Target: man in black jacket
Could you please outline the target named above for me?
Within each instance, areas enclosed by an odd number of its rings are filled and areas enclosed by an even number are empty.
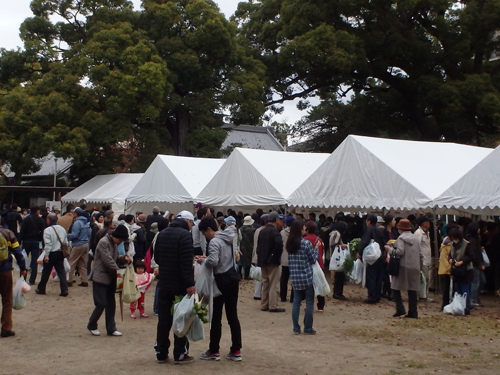
[[[195,293],[193,269],[193,240],[190,232],[195,217],[188,211],[181,211],[168,227],[159,233],[154,249],[154,258],[159,267],[160,280],[158,306],[157,341],[155,347],[157,362],[166,362],[170,345],[169,334],[173,321],[173,316],[171,309],[176,296],[191,295]],[[179,338],[174,333],[174,348],[173,352],[175,364],[189,363],[194,361],[194,357],[188,355],[189,349],[189,343],[186,337]]]
[[[158,223],[163,217],[160,213],[160,209],[158,206],[154,206],[153,209],[153,213],[152,215],[148,215],[146,221],[145,226],[144,224],[146,231],[146,249],[149,249],[153,240],[155,236],[155,232],[151,232],[151,225],[154,223]]]
[[[261,311],[278,312],[285,312],[284,308],[278,308],[278,288],[280,277],[280,265],[283,248],[283,243],[280,231],[284,227],[283,216],[274,211],[268,215],[268,224],[259,233],[257,249],[257,265],[261,267],[262,277]]]
[[[30,285],[34,285],[37,275],[37,260],[40,255],[43,244],[43,232],[46,226],[44,220],[39,216],[40,212],[40,208],[37,206],[30,207],[30,215],[25,218],[22,223],[20,233],[20,240],[22,240],[23,249],[25,250],[28,256],[31,254],[31,258],[30,265],[31,269],[29,281]]]
[[[358,247],[358,258],[362,259],[363,251],[371,242],[372,239],[379,244],[382,254],[378,260],[371,265],[367,265],[366,272],[366,286],[368,290],[368,299],[363,302],[373,304],[380,302],[382,283],[384,275],[384,267],[383,269],[384,261],[384,250],[385,240],[384,235],[381,230],[376,227],[377,223],[377,216],[372,214],[367,216],[366,223],[367,227],[365,230]]]

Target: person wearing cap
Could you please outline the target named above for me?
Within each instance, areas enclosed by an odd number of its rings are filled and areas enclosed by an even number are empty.
[[[151,226],[153,223],[157,223],[162,219],[162,215],[160,213],[160,209],[158,206],[154,206],[152,214],[147,216],[145,225],[144,225],[146,229],[146,248],[149,248],[153,239],[155,235],[155,233],[151,232]]]
[[[98,321],[104,311],[105,313],[105,323],[107,335],[112,336],[122,336],[122,333],[116,329],[115,318],[116,302],[115,298],[116,288],[116,272],[123,265],[131,262],[131,258],[127,255],[119,256],[118,252],[117,245],[127,240],[129,235],[126,227],[119,224],[111,234],[106,234],[99,242],[95,251],[94,258],[94,265],[89,277],[93,284],[93,296],[95,308],[90,317],[86,328],[95,336],[100,336],[100,332],[98,329]]]
[[[366,266],[366,286],[368,290],[368,298],[363,302],[371,304],[379,303],[381,298],[381,291],[384,272],[384,257],[382,253],[379,259],[372,264]],[[380,245],[381,253],[384,248],[385,242],[384,234],[377,227],[377,215],[369,214],[366,219],[366,227],[358,247],[358,259],[362,259],[363,251],[371,242],[372,239]]]
[[[196,212],[197,218],[193,226],[191,231],[193,240],[194,255],[206,255],[207,242],[206,238],[202,235],[198,228],[198,224],[199,224],[201,220],[207,216],[207,209],[200,206]]]
[[[34,285],[36,280],[38,267],[37,260],[43,247],[43,232],[46,226],[45,220],[40,217],[40,207],[36,206],[32,206],[30,210],[30,215],[25,218],[22,223],[19,238],[22,242],[23,248],[29,257],[31,255],[30,269],[31,268],[29,281],[30,285]]]
[[[71,287],[74,282],[75,272],[77,268],[81,279],[79,286],[86,287],[88,286],[87,266],[88,258],[89,242],[91,234],[91,229],[84,210],[79,207],[74,210],[76,217],[76,219],[67,237],[72,243],[72,249],[68,261],[71,267],[69,275],[68,286]]]
[[[167,362],[170,345],[169,335],[173,322],[173,316],[171,310],[176,296],[186,294],[191,295],[195,293],[193,266],[193,240],[190,232],[193,225],[194,217],[190,211],[181,211],[168,227],[161,231],[157,236],[154,251],[154,259],[158,266],[160,276],[159,283],[157,335],[155,349],[157,362]],[[189,356],[189,343],[187,337],[179,337],[174,334],[174,348],[173,353],[174,363],[179,364],[194,362],[194,357]]]
[[[281,302],[287,302],[288,282],[290,277],[290,273],[288,259],[288,253],[286,249],[286,243],[288,239],[290,232],[290,228],[295,219],[292,215],[290,215],[285,217],[284,221],[285,227],[280,233],[283,243],[283,252],[281,258],[281,266],[280,289],[280,296]],[[292,287],[290,298],[290,302],[293,303],[293,298],[294,292]]]
[[[433,300],[428,296],[429,290],[431,277],[433,277],[433,263],[431,247],[430,234],[429,236],[430,219],[426,216],[421,216],[417,218],[418,229],[415,232],[416,239],[420,245],[420,249],[422,261],[421,270],[425,278],[426,283],[426,287],[424,291],[424,294],[419,296],[421,300],[429,302]]]
[[[253,241],[255,230],[253,226],[254,220],[249,216],[244,216],[242,227],[239,229],[240,245],[240,250],[242,254],[243,276],[244,279],[250,279],[249,275],[252,261]]]
[[[261,226],[257,228],[254,234],[254,242],[252,256],[252,264],[257,265],[257,248],[259,235],[262,229],[267,225],[268,221],[268,214],[264,214],[260,216],[260,222]],[[255,280],[254,285],[254,300],[261,300],[262,285],[261,281],[259,281]]]
[[[62,226],[57,224],[57,215],[54,213],[50,213],[47,217],[47,222],[48,226],[44,231],[44,253],[42,277],[35,291],[38,294],[46,294],[46,285],[50,276],[52,268],[54,268],[59,278],[60,289],[61,293],[58,295],[64,297],[68,295],[68,286],[66,278],[66,272],[64,268],[64,257],[61,250],[61,243],[67,243],[67,234],[65,230]]]
[[[278,312],[285,312],[285,308],[278,308],[278,288],[280,276],[280,267],[281,257],[283,250],[283,243],[280,231],[284,225],[283,221],[284,217],[273,210],[268,216],[268,224],[260,231],[258,240],[257,251],[257,265],[261,267],[262,277],[262,290],[261,311]]]
[[[400,259],[399,272],[397,276],[393,276],[391,286],[396,304],[396,313],[392,316],[398,317],[406,314],[405,308],[402,302],[401,291],[407,291],[409,303],[407,318],[418,318],[417,301],[417,293],[420,289],[420,260],[421,256],[419,240],[416,235],[411,232],[412,227],[410,221],[406,219],[401,219],[396,226],[399,233],[398,238],[390,250],[391,255],[396,254]]]

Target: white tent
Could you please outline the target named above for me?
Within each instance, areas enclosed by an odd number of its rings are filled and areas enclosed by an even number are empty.
[[[360,209],[370,208],[381,209],[421,209],[434,207],[434,199],[491,153],[492,149],[483,148],[450,143],[424,142],[384,139],[350,135],[344,141],[331,155],[290,197],[287,202],[290,206],[305,207],[345,208]]]
[[[329,154],[285,152],[236,148],[231,154],[224,165],[196,198],[197,201],[207,205],[218,207],[257,207],[285,205],[287,197],[304,181],[328,158]]]
[[[78,203],[84,201],[87,203],[106,204],[111,204],[113,209],[117,213],[123,213],[125,210],[125,202],[126,198],[130,192],[136,185],[142,177],[142,173],[132,174],[134,173],[121,173],[123,174],[100,175],[96,176],[69,193],[63,196],[61,200],[64,204],[73,203]]]
[[[192,210],[192,203],[194,199],[223,165],[225,161],[224,159],[213,159],[205,158],[183,157],[168,155],[158,155],[149,167],[137,185],[129,194],[127,198],[127,212],[140,211],[146,213],[150,213],[153,206],[158,205],[163,210],[168,210],[175,213],[183,209],[187,209]]]
[[[452,208],[464,211],[494,215],[500,214],[500,145],[457,181],[438,197],[436,198],[435,202],[438,207]]]

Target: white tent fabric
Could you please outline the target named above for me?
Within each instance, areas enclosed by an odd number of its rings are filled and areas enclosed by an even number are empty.
[[[61,200],[64,204],[81,202],[83,200],[88,203],[107,204],[112,204],[113,209],[116,213],[120,213],[124,212],[126,198],[130,192],[142,178],[143,173],[121,173],[123,174],[103,175],[96,176],[69,193],[63,196]]]
[[[330,207],[359,209],[372,208],[417,209],[434,207],[434,200],[448,188],[493,151],[490,149],[450,143],[439,143],[396,140],[349,135],[344,141],[318,169],[287,200],[288,205],[299,207]],[[450,160],[450,165],[443,164],[443,160]]]
[[[438,197],[436,198],[435,202],[438,207],[454,208],[460,210],[473,211],[477,213],[493,214],[498,215],[500,212],[500,145]]]
[[[224,159],[215,159],[183,157],[167,155],[158,155],[149,167],[137,185],[129,194],[127,198],[127,205],[138,202],[159,203],[177,203],[192,202],[198,194],[223,165],[225,161]]]
[[[285,152],[236,148],[231,154],[224,165],[196,198],[196,201],[201,202],[205,205],[220,207],[256,207],[285,205],[287,197],[304,181],[328,158],[329,154]]]

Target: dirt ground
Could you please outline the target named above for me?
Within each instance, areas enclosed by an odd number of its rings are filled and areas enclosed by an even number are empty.
[[[407,374],[500,374],[500,298],[486,295],[481,297],[486,307],[474,309],[470,316],[452,317],[439,312],[440,302],[419,303],[419,319],[391,318],[395,310],[393,303],[385,300],[376,306],[362,304],[367,291],[353,284],[346,285],[345,294],[349,301],[327,300],[325,312],[314,312],[314,327],[318,332],[316,336],[292,335],[291,304],[285,303],[286,313],[261,312],[259,301],[253,301],[253,281],[241,281],[239,311],[243,337],[242,362],[236,363],[224,359],[230,345],[229,328],[224,321],[220,362],[202,361],[197,356],[208,348],[208,325],[204,325],[207,339],[191,343],[190,353],[197,358],[194,363],[185,365],[156,364],[153,347],[155,341],[157,318],[152,313],[153,287],[147,292],[146,300],[148,319],[130,319],[126,305],[122,323],[117,309],[117,328],[124,333],[122,337],[92,336],[86,329],[87,321],[93,309],[92,288],[72,287],[68,297],[59,297],[58,283],[49,281],[46,295],[36,295],[33,288],[27,295],[27,308],[14,312],[15,337],[0,339],[0,374],[99,374],[105,371],[118,375],[142,373],[199,374],[239,373],[244,374]],[[99,325],[104,326],[104,314]]]

